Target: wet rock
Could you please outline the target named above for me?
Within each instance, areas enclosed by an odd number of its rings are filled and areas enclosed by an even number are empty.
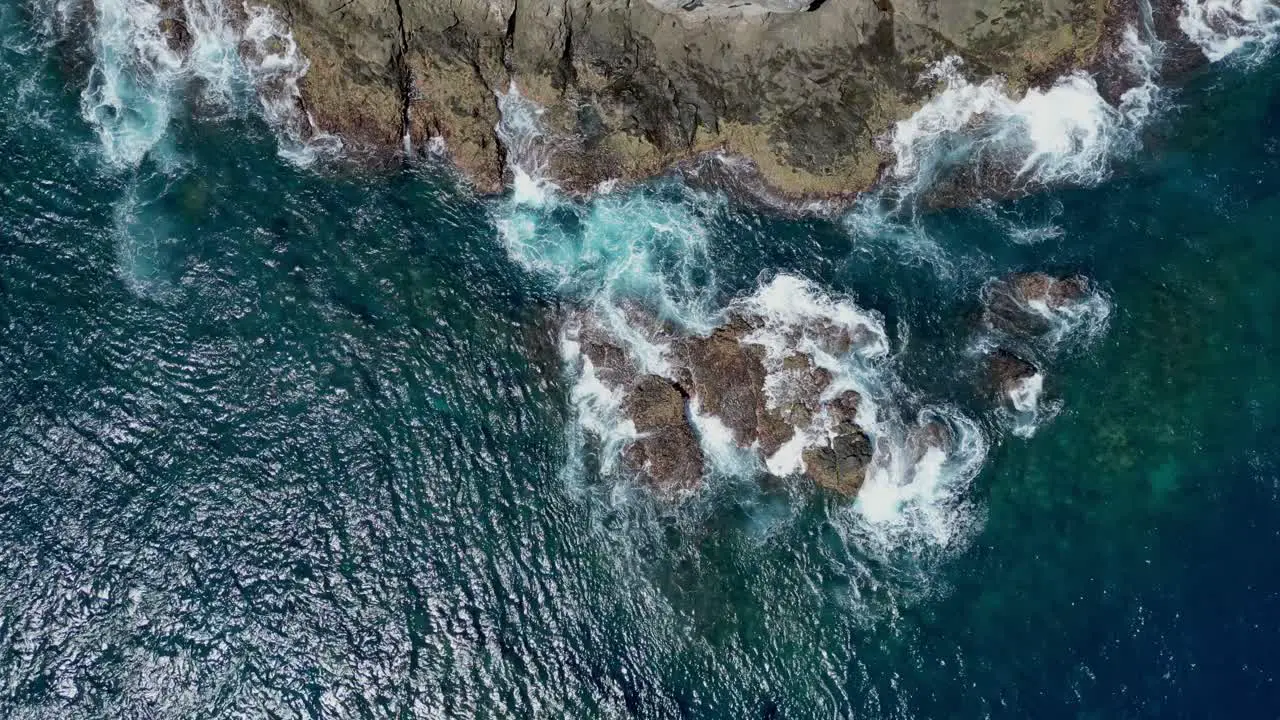
[[[591,362],[597,377],[608,387],[615,388],[629,385],[636,377],[636,370],[631,360],[624,349],[612,341],[597,328],[584,328],[579,335],[580,352]]]
[[[774,375],[770,383],[770,391],[781,419],[795,426],[807,426],[812,419],[814,412],[818,407],[822,392],[830,385],[832,378],[830,372],[823,368],[814,366],[809,356],[796,354],[784,359],[782,370]]]
[[[500,189],[506,150],[493,131],[498,119],[494,97],[513,81],[548,110],[542,119],[557,145],[549,169],[565,189],[585,191],[606,178],[637,179],[659,173],[672,164],[710,152],[746,157],[761,186],[784,198],[845,197],[876,182],[887,155],[874,142],[917,108],[932,89],[919,81],[922,70],[946,55],[960,55],[983,73],[1005,75],[1016,88],[1048,72],[1089,63],[1105,34],[1119,25],[1102,22],[1117,3],[1045,0],[1031,11],[1019,0],[983,0],[946,4],[868,0],[729,2],[722,0],[461,0],[449,3],[412,0],[389,3],[342,0],[273,0],[288,16],[311,67],[301,90],[320,126],[341,133],[348,142],[399,152],[406,132],[415,149],[441,136],[455,164],[483,191]]]
[[[757,430],[757,437],[762,458],[767,459],[776,453],[784,444],[792,439],[795,434],[797,426],[801,426],[805,423],[791,421],[772,411],[763,411]]]
[[[1034,376],[1039,372],[1034,364],[1005,349],[998,349],[988,357],[987,366],[988,383],[993,392],[1001,398],[1005,398],[1025,380]]]
[[[624,411],[634,424],[639,436],[623,451],[624,460],[646,481],[664,491],[688,490],[697,487],[703,475],[704,460],[701,448],[687,417],[685,397],[672,381],[655,375],[644,375],[629,389],[624,406]]]
[[[622,413],[634,424],[639,436],[624,449],[624,461],[653,486],[664,490],[693,488],[705,469],[705,459],[689,413],[696,402],[698,413],[715,418],[730,431],[734,443],[745,450],[754,450],[764,463],[800,433],[811,444],[814,437],[832,437],[821,446],[808,448],[802,458],[810,462],[816,483],[851,496],[859,488],[872,452],[869,439],[856,422],[861,397],[850,389],[826,398],[833,380],[832,372],[816,364],[813,356],[796,348],[812,346],[801,340],[830,339],[832,352],[849,352],[854,342],[852,333],[833,327],[768,328],[793,350],[782,357],[770,356],[752,333],[764,327],[764,319],[741,309],[706,336],[679,336],[674,329],[637,307],[623,307],[628,337],[634,342],[633,333],[667,347],[661,376],[645,372],[632,356],[628,341],[611,333],[599,316],[585,310],[571,313],[572,337],[602,383],[622,394]]]
[[[861,401],[861,397],[856,391],[846,390],[838,395],[830,402],[828,409],[837,432],[848,433],[857,430],[856,418]]]
[[[867,469],[872,459],[873,451],[869,437],[862,431],[855,431],[835,436],[827,446],[807,448],[803,454],[807,474],[816,485],[847,497],[853,497],[864,483]]]
[[[158,4],[161,14],[161,18],[159,22],[159,31],[169,49],[182,56],[187,56],[194,44],[194,40],[187,25],[186,13],[183,4],[178,0],[162,0]]]
[[[1076,276],[1060,279],[1038,272],[1013,275],[1012,282],[1015,290],[1025,301],[1042,303],[1052,308],[1059,308],[1084,298],[1088,290],[1087,280],[1080,276]]]
[[[989,326],[1013,335],[1027,337],[1043,335],[1052,328],[1052,314],[1086,299],[1090,292],[1089,280],[1081,276],[1058,278],[1039,272],[1015,274],[989,284],[983,291],[984,319]]]
[[[763,362],[765,353],[761,346],[742,342],[747,326],[741,322],[734,322],[727,326],[715,329],[708,337],[690,338],[680,343],[677,355],[681,364],[689,369],[690,393],[698,398],[702,412],[718,417],[733,433],[735,441],[742,447],[750,446],[759,436],[758,429],[766,402],[764,387],[766,372]]]

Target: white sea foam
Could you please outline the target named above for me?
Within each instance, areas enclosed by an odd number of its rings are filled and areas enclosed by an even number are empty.
[[[878,420],[871,432],[875,441],[875,454],[864,485],[852,510],[855,515],[847,531],[856,534],[868,549],[887,556],[905,552],[917,554],[952,547],[964,539],[977,523],[975,511],[968,499],[969,485],[982,466],[987,450],[986,438],[976,423],[950,407],[930,407],[921,411],[913,422],[904,422],[889,415]]]
[[[1046,90],[1031,88],[1018,100],[1011,97],[1002,78],[994,77],[976,85],[965,78],[959,58],[951,57],[932,68],[926,77],[942,84],[942,90],[911,117],[896,124],[890,144],[897,160],[892,173],[900,181],[910,180],[914,192],[926,189],[946,167],[988,160],[1014,169],[1014,182],[1094,184],[1105,177],[1108,160],[1133,141],[1129,118],[1102,99],[1092,78],[1082,73],[1070,73]]]
[[[240,88],[251,88],[259,97],[263,118],[281,133],[281,155],[298,162],[310,162],[319,150],[333,151],[341,147],[337,138],[319,132],[300,107],[297,83],[308,67],[287,27],[267,8],[245,5],[245,27],[238,28],[222,0],[183,0],[180,16],[146,0],[102,0],[95,2],[94,63],[81,98],[82,115],[99,135],[106,159],[113,164],[129,167],[136,165],[163,141],[180,99],[180,90],[195,82],[203,100],[211,107],[235,108]],[[189,36],[184,48],[175,28],[180,28]],[[173,26],[167,37],[164,25]]]
[[[1030,376],[1021,379],[1009,389],[1007,394],[1010,405],[1011,429],[1014,435],[1020,437],[1031,437],[1042,424],[1052,418],[1061,408],[1061,400],[1045,401],[1043,397],[1044,376],[1038,372]]]
[[[1178,22],[1183,32],[1200,47],[1206,57],[1215,62],[1239,55],[1250,61],[1256,61],[1268,55],[1280,38],[1280,6],[1271,0],[1184,0]]]
[[[299,83],[308,71],[310,63],[301,53],[292,32],[273,9],[245,4],[244,8],[248,21],[243,32],[243,62],[256,92],[264,119],[279,132],[279,154],[297,165],[309,165],[319,157],[336,155],[343,148],[341,139],[320,129],[310,115],[303,110]]]
[[[724,476],[741,477],[751,477],[759,472],[759,463],[755,453],[738,445],[731,430],[717,417],[702,412],[698,397],[693,397],[690,403],[689,416],[692,425],[699,439],[701,449],[712,470]]]
[[[577,338],[578,327],[568,327],[561,336],[561,353],[571,374],[576,377],[571,392],[571,400],[576,411],[578,425],[593,436],[601,445],[601,471],[612,472],[624,446],[638,436],[634,423],[622,413],[623,394],[621,388],[610,388],[600,379],[590,359],[582,354]]]
[[[1038,372],[1030,376],[1021,379],[1010,389],[1008,394],[1012,407],[1017,411],[1023,413],[1033,412],[1038,405],[1040,396],[1043,390],[1044,376]]]
[[[81,99],[82,114],[99,135],[106,158],[113,164],[135,166],[164,135],[172,112],[169,96],[183,67],[183,55],[169,48],[160,30],[161,12],[157,6],[142,0],[101,0],[95,2],[96,26],[93,41],[95,61]]]
[[[513,176],[512,200],[517,206],[542,207],[554,201],[558,188],[550,179],[547,172],[549,157],[548,138],[543,129],[540,118],[546,110],[522,94],[513,80],[506,93],[497,93],[499,120],[495,131],[505,150],[508,169]]]
[[[540,122],[543,109],[522,95],[514,85],[499,97],[500,120],[496,131],[507,149],[508,169],[513,180],[510,194],[494,205],[494,221],[510,256],[525,267],[555,282],[559,288],[580,299],[591,300],[604,315],[618,320],[619,326],[627,324],[623,313],[608,310],[623,301],[643,302],[656,309],[660,316],[691,328],[708,327],[715,286],[708,250],[707,218],[724,212],[724,198],[679,187],[647,187],[632,192],[599,194],[586,203],[565,198],[545,174],[551,149]]]
[[[975,423],[949,407],[929,407],[910,422],[899,416],[899,404],[912,394],[893,373],[890,363],[890,343],[880,315],[861,309],[849,299],[829,296],[809,282],[791,275],[778,275],[751,296],[734,304],[741,311],[757,314],[764,325],[743,339],[764,346],[766,353],[766,393],[784,372],[781,359],[799,352],[811,356],[815,364],[831,373],[832,380],[822,397],[829,400],[850,389],[860,394],[856,423],[870,436],[873,452],[864,487],[850,513],[848,530],[869,539],[881,550],[948,546],[966,531],[974,519],[963,497],[986,456],[986,438]],[[827,442],[836,432],[830,413],[822,412],[765,462],[770,472],[781,476],[803,471],[803,449]],[[847,347],[831,343],[831,328],[843,329],[855,341]]]
[[[541,109],[513,86],[498,98],[501,117],[497,130],[507,150],[513,192],[494,205],[495,223],[511,257],[589,307],[591,318],[626,351],[637,371],[672,377],[668,329],[655,333],[644,315],[629,312],[627,303],[638,302],[672,323],[678,332],[707,332],[724,318],[714,310],[716,278],[710,273],[707,221],[721,213],[724,200],[681,187],[672,196],[655,187],[596,193],[586,203],[566,199],[546,174],[552,148],[540,123]],[[742,340],[765,348],[767,402],[777,404],[786,376],[783,360],[801,353],[832,375],[822,397],[827,401],[850,389],[860,395],[856,421],[870,435],[873,453],[863,498],[844,513],[848,530],[871,538],[877,548],[899,545],[936,548],[954,542],[974,520],[961,497],[985,455],[986,439],[974,423],[950,408],[931,407],[909,422],[900,418],[899,404],[911,395],[891,370],[890,342],[882,317],[794,275],[780,274],[763,283],[756,292],[731,303],[726,311],[750,317],[755,326]],[[572,396],[577,418],[569,467],[582,468],[588,438],[598,447],[602,465],[612,467],[636,428],[622,420],[620,393],[603,385],[577,341],[582,328],[569,326],[562,347],[573,384]],[[755,448],[741,448],[721,420],[704,414],[696,397],[688,411],[712,473],[751,477],[761,470]],[[764,463],[768,471],[781,477],[802,472],[804,449],[828,442],[836,430],[831,413],[821,410]]]

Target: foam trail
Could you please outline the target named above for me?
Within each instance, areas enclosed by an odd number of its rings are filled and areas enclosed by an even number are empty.
[[[170,48],[160,30],[162,14],[157,6],[143,0],[100,0],[95,2],[96,26],[93,41],[95,59],[88,82],[81,96],[81,114],[98,134],[107,160],[113,165],[135,166],[164,137],[172,112],[170,95],[183,69],[184,61],[181,54]]]
[[[1256,62],[1270,54],[1280,38],[1280,6],[1271,0],[1184,0],[1178,20],[1180,28],[1195,43],[1211,61],[1216,62],[1238,55],[1250,62]]]
[[[182,89],[194,83],[200,90],[200,98],[212,108],[235,108],[243,88],[257,93],[263,118],[280,133],[281,156],[306,165],[319,151],[334,152],[342,147],[338,138],[320,132],[301,108],[298,82],[309,68],[289,30],[269,8],[244,5],[244,18],[233,18],[221,0],[188,0],[167,9],[147,0],[102,0],[95,2],[94,63],[81,98],[82,115],[99,136],[107,160],[116,166],[135,166],[163,141]]]

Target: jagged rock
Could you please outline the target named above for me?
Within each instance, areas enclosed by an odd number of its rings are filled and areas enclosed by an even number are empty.
[[[1052,308],[1061,307],[1081,299],[1087,294],[1088,288],[1087,282],[1081,275],[1060,279],[1038,272],[1018,274],[1012,277],[1012,285],[1022,298],[1028,301],[1041,302]]]
[[[157,5],[161,13],[161,18],[159,22],[159,31],[169,49],[174,52],[185,56],[189,53],[194,43],[193,38],[187,26],[186,10],[179,0],[162,0]]]
[[[707,337],[687,338],[679,344],[676,354],[681,364],[689,370],[690,394],[698,398],[702,411],[718,418],[733,432],[735,441],[742,447],[750,446],[759,436],[758,429],[765,411],[766,400],[764,389],[766,372],[763,362],[765,353],[761,346],[742,342],[747,326],[740,320],[715,330]]]
[[[832,439],[829,445],[805,449],[803,456],[807,474],[816,485],[848,497],[855,495],[863,484],[873,453],[869,437],[858,429],[852,432],[838,435]]]
[[[837,431],[841,433],[850,433],[858,430],[856,423],[856,418],[861,401],[861,398],[857,392],[847,389],[830,402],[828,408]]]
[[[830,372],[823,368],[814,366],[811,359],[805,355],[795,354],[784,359],[782,370],[776,374],[772,381],[770,389],[781,420],[796,426],[807,426],[818,406],[821,394],[830,385],[832,378]]]
[[[1090,291],[1088,280],[1080,276],[1057,278],[1040,272],[1014,274],[988,285],[983,292],[985,322],[993,328],[1018,336],[1038,336],[1048,331],[1052,326],[1052,321],[1045,313],[1060,310],[1085,299]]]
[[[987,366],[987,376],[990,389],[1002,402],[1007,402],[1012,393],[1026,380],[1036,375],[1039,371],[1034,364],[1001,347],[988,357]]]
[[[597,376],[607,387],[615,388],[628,385],[636,378],[636,371],[632,362],[623,348],[610,339],[597,327],[588,326],[580,331],[579,340],[581,351],[591,362]]]
[[[557,143],[549,170],[565,188],[584,190],[607,178],[635,179],[654,174],[678,161],[713,150],[750,158],[754,173],[779,196],[848,195],[875,182],[886,157],[873,141],[918,107],[932,89],[918,81],[922,70],[946,55],[961,55],[973,69],[1005,75],[1016,89],[1059,67],[1087,65],[1100,45],[1111,4],[1082,0],[983,0],[942,4],[927,0],[830,0],[806,4],[785,0],[740,3],[727,0],[459,0],[448,3],[417,0],[271,0],[285,10],[312,68],[301,85],[306,104],[321,126],[356,144],[398,152],[406,132],[415,147],[425,147],[429,137],[442,136],[453,160],[483,191],[501,186],[504,151],[493,130],[498,120],[495,98],[514,78],[525,93],[548,108],[542,120]]]
[[[679,336],[675,330],[636,306],[621,307],[630,329],[669,346],[663,371],[669,378],[645,373],[628,353],[625,341],[611,334],[599,317],[588,311],[572,313],[569,321],[580,351],[590,361],[597,378],[609,388],[622,391],[624,415],[633,422],[640,437],[623,449],[624,460],[652,486],[665,490],[686,489],[695,486],[704,469],[704,459],[689,411],[691,401],[696,401],[699,413],[717,418],[732,433],[734,442],[744,449],[754,448],[764,462],[801,431],[809,437],[829,429],[834,438],[823,447],[810,448],[802,454],[816,483],[848,495],[856,493],[871,455],[871,443],[856,421],[861,397],[850,389],[828,398],[824,397],[833,380],[831,372],[815,364],[812,356],[796,350],[783,358],[768,360],[764,347],[753,341],[752,332],[763,327],[762,319],[744,311],[731,314],[726,323],[705,336]],[[848,331],[806,327],[809,339],[825,335],[833,341],[831,350],[849,352],[855,342]],[[787,340],[783,331],[785,342],[799,343],[799,333]]]
[[[633,469],[654,486],[665,491],[688,490],[696,487],[703,476],[703,455],[697,439],[692,430],[686,412],[686,398],[671,381],[656,375],[643,375],[628,391],[624,411],[634,424],[640,436],[624,450],[624,459]]]

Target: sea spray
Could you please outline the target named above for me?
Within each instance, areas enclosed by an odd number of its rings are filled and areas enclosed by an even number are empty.
[[[1184,0],[1178,22],[1183,32],[1198,45],[1209,60],[1216,62],[1235,56],[1243,57],[1247,63],[1256,64],[1269,55],[1280,38],[1280,6],[1272,0]]]
[[[95,21],[92,45],[94,60],[81,100],[82,115],[99,136],[105,158],[115,166],[134,167],[162,142],[185,87],[196,85],[202,101],[212,108],[237,108],[243,89],[257,95],[264,120],[280,133],[281,155],[302,165],[311,162],[319,152],[334,152],[342,147],[337,138],[320,132],[300,105],[298,83],[309,67],[288,30],[271,9],[245,4],[242,18],[229,10],[222,0],[188,0],[167,9],[146,0],[104,0],[94,3]]]

